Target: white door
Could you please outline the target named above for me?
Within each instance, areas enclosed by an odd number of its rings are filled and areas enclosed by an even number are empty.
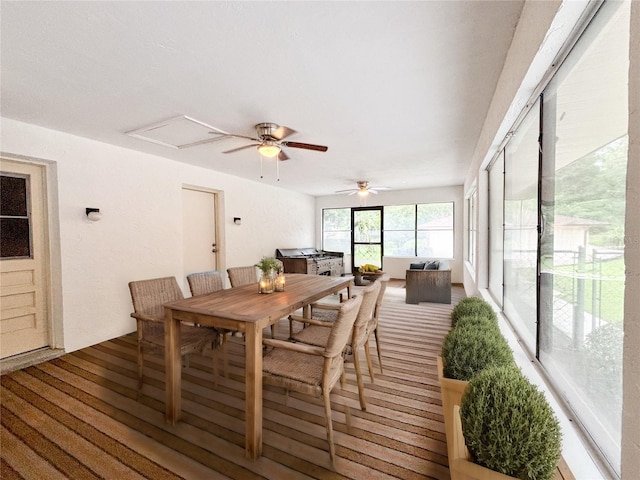
[[[1,304],[0,327],[0,359],[48,346],[50,342],[47,302],[48,290],[47,277],[48,265],[46,232],[44,170],[42,166],[1,159],[0,214],[0,288]]]
[[[207,191],[197,190],[185,187],[182,191],[183,203],[183,255],[184,277],[190,273],[212,270],[217,268],[216,198],[216,193]],[[187,293],[189,290],[185,279],[184,280]]]

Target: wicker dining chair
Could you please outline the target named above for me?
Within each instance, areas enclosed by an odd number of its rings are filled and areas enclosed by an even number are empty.
[[[223,278],[218,270],[193,273],[187,275],[187,279],[190,290],[192,296],[202,295],[218,291],[224,288]],[[221,345],[223,357],[223,370],[225,377],[228,375],[228,352],[227,335],[232,331],[220,328],[212,327],[206,327],[215,329],[221,337]]]
[[[373,318],[376,303],[381,286],[378,282],[374,282],[361,292],[362,300],[353,328],[351,336],[345,347],[345,360],[352,360],[355,368],[361,410],[366,410],[366,404],[364,392],[364,383],[362,377],[359,355],[360,348],[364,346],[367,357],[367,364],[372,368],[366,343],[368,339],[368,327]],[[308,318],[292,315],[288,319],[295,321],[302,322],[307,326],[291,337],[295,341],[315,346],[324,347],[327,343],[335,320],[326,320],[315,318]],[[339,312],[342,304],[326,306],[327,311]]]
[[[344,379],[344,368],[343,351],[348,341],[363,298],[358,296],[341,303],[338,315],[330,330],[327,343],[323,347],[272,339],[264,339],[263,344],[273,348],[263,357],[263,384],[284,388],[286,390],[285,405],[291,390],[323,398],[326,428],[331,464],[335,470],[335,448],[333,440],[332,413],[330,399],[330,394],[338,380]],[[349,406],[345,404],[347,428],[350,428],[350,419]]]
[[[224,288],[224,284],[222,276],[220,272],[216,270],[211,271],[192,273],[186,276],[192,296],[202,295],[221,290]]]
[[[150,353],[163,356],[165,345],[164,323],[165,319],[163,306],[170,302],[185,298],[174,276],[145,280],[128,282],[134,310],[130,317],[136,318],[138,343],[137,350],[138,380],[137,398],[141,396],[143,381],[144,353]],[[183,357],[184,364],[188,366],[188,354],[196,352],[202,353],[206,348],[211,348],[213,352],[213,366],[215,381],[217,385],[217,349],[220,345],[222,339],[216,330],[186,325],[181,325],[181,339],[180,352]]]
[[[379,334],[379,318],[380,310],[385,292],[390,279],[389,275],[385,275],[379,279],[378,279],[376,283],[380,283],[381,287],[376,302],[374,314],[367,328],[367,338],[364,344],[369,373],[370,375],[371,383],[374,383],[374,377],[369,348],[371,334],[373,333],[376,343],[376,347],[380,372],[383,375],[382,359]]]
[[[228,276],[232,287],[237,287],[254,283],[258,283],[257,271],[257,267],[253,266],[231,267],[227,269]]]

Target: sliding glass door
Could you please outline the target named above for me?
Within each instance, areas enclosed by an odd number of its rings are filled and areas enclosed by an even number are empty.
[[[541,188],[542,207],[540,328],[544,335],[541,339],[539,357],[542,364],[550,372],[566,399],[614,467],[619,468],[622,398],[622,351],[623,343],[625,187],[628,144],[627,92],[629,28],[629,6],[618,2],[605,5],[594,21],[593,30],[588,30],[543,94],[543,162]]]
[[[372,264],[382,268],[383,242],[383,207],[369,207],[353,208],[351,212],[352,232],[352,271],[356,271],[358,267],[364,264]]]

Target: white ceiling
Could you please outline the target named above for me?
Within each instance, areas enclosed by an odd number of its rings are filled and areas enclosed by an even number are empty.
[[[287,140],[328,145],[326,153],[289,148],[290,160],[280,163],[280,187],[320,196],[355,186],[357,179],[398,189],[456,185],[462,184],[524,1],[514,1],[242,2],[47,2],[1,2],[1,116],[276,185],[276,170],[272,163],[264,163],[264,179],[260,180],[260,157],[252,148],[228,155],[220,152],[244,144],[236,138],[180,151],[127,136],[128,131],[183,114],[228,132],[255,136],[255,123],[272,122],[298,130]]]

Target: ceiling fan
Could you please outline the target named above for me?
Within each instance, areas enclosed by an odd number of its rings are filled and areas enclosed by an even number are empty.
[[[380,191],[385,190],[389,190],[392,188],[380,186],[376,187],[370,187],[368,181],[357,181],[358,188],[342,190],[337,191],[334,193],[344,193],[350,195],[358,194],[360,196],[367,196],[369,193],[376,194]]]
[[[274,123],[265,122],[255,125],[256,131],[256,137],[230,133],[226,136],[246,139],[255,142],[243,146],[222,152],[223,153],[233,153],[245,149],[255,147],[262,156],[272,158],[277,157],[278,160],[286,160],[290,157],[284,152],[283,147],[296,148],[325,152],[329,149],[326,146],[283,140],[297,131],[285,126],[280,126]],[[219,134],[219,132],[209,132],[213,134]]]

